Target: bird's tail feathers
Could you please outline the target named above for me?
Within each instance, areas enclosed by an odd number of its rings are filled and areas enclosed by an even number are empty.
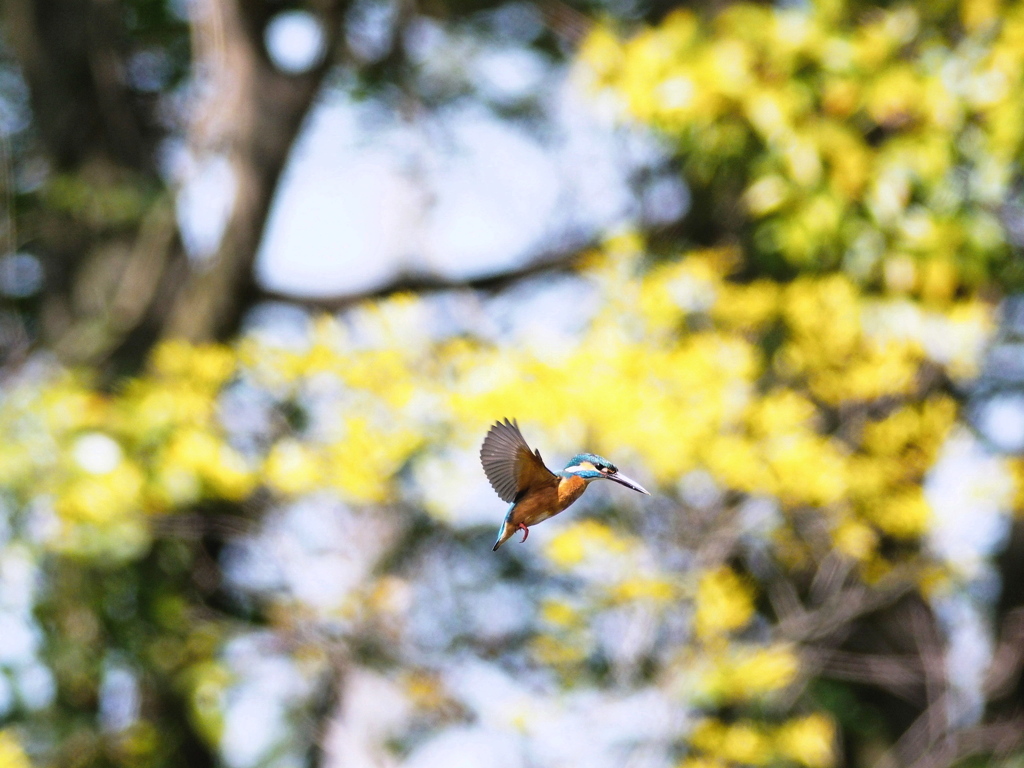
[[[491,551],[497,551],[498,548],[514,534],[516,529],[506,519],[499,530],[497,539]]]

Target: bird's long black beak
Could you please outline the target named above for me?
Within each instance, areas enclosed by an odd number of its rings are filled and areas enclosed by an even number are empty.
[[[652,495],[638,483],[620,472],[616,472],[615,474],[608,474],[604,476],[608,479],[614,481],[628,488],[646,495]]]

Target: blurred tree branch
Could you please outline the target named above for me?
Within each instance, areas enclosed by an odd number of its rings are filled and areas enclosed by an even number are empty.
[[[340,39],[342,0],[321,0],[313,8],[325,34],[324,58],[305,74],[288,74],[276,69],[265,48],[263,36],[275,9],[256,0],[214,0],[195,23],[197,36],[212,40],[203,62],[211,73],[207,99],[191,129],[189,140],[194,152],[224,153],[235,175],[235,200],[220,245],[208,261],[191,270],[177,300],[166,315],[165,335],[193,340],[221,339],[233,332],[255,295],[253,265],[276,186],[292,144],[330,66]]]
[[[571,272],[583,264],[590,246],[562,252],[556,252],[542,256],[522,266],[467,279],[455,279],[432,275],[402,274],[382,285],[368,290],[338,295],[319,297],[305,297],[264,289],[257,289],[259,300],[286,302],[317,311],[337,312],[364,301],[383,298],[404,292],[429,293],[457,290],[477,290],[487,292],[496,292],[507,288],[521,281],[542,275]]]

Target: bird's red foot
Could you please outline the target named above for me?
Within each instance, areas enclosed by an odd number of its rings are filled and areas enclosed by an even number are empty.
[[[528,529],[526,525],[522,523],[520,523],[517,528],[517,530],[522,530],[524,535],[520,543],[526,542],[528,535]]]

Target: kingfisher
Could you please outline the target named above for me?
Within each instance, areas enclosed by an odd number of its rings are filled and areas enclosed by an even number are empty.
[[[523,530],[522,543],[527,540],[529,528],[562,512],[577,500],[593,480],[608,479],[640,493],[650,495],[640,484],[621,473],[616,466],[603,457],[590,453],[580,453],[573,457],[561,471],[553,472],[545,466],[539,450],[532,450],[524,439],[515,420],[506,420],[494,423],[485,437],[480,452],[481,463],[487,478],[499,497],[510,504],[492,551],[496,550],[518,530]]]

